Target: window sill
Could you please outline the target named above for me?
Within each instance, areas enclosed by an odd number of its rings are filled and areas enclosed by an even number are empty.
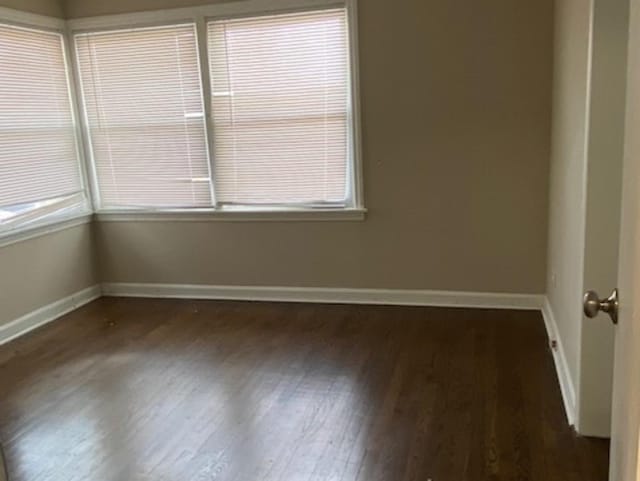
[[[58,216],[31,223],[32,224],[4,232],[0,232],[0,248],[13,244],[67,229],[80,225],[90,223],[93,217],[92,212],[84,211],[66,216]]]
[[[367,211],[363,208],[350,208],[348,209],[314,209],[282,210],[179,210],[143,211],[101,210],[96,215],[96,220],[102,222],[208,222],[212,221],[231,222],[306,222],[329,221],[364,221]]]

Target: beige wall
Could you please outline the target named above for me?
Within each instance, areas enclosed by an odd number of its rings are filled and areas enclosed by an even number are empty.
[[[62,0],[66,16],[72,18],[119,13],[127,13],[137,11],[155,10],[189,6],[195,6],[229,2],[234,0],[135,0],[131,1],[127,0]]]
[[[62,5],[60,0],[0,0],[0,7],[6,7],[38,14],[59,17],[63,17]]]
[[[540,293],[545,290],[552,47],[552,0],[490,0],[480,3],[470,0],[438,1],[413,0],[393,4],[385,0],[360,0],[360,53],[365,199],[370,212],[365,223],[102,223],[98,227],[104,281],[261,285],[408,288]],[[199,1],[129,1],[67,0],[66,11],[72,17],[203,3]]]
[[[88,223],[0,248],[0,321],[0,325],[11,321],[23,315],[99,282],[92,247],[92,226]]]

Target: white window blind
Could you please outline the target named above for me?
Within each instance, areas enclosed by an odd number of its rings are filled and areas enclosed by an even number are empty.
[[[58,33],[24,28],[0,24],[0,227],[34,219],[82,203],[84,199],[64,51],[63,37]]]
[[[78,63],[93,159],[98,183],[101,207],[144,207],[149,208],[208,207],[212,205],[211,185],[195,27],[191,24],[80,34],[75,37]]]
[[[345,205],[348,196],[349,136],[350,111],[347,18],[345,8],[323,11],[213,21],[208,24],[208,50],[212,88],[212,98],[215,184],[216,198],[220,204],[268,204]]]

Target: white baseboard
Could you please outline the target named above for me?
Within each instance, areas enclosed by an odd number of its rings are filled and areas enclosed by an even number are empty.
[[[570,425],[575,425],[576,419],[576,398],[575,385],[571,376],[561,338],[559,334],[554,314],[548,299],[545,297],[542,308],[542,313],[549,339],[555,340],[557,344],[556,349],[552,349],[556,369],[566,413],[567,419]]]
[[[355,289],[299,287],[223,286],[199,285],[123,283],[105,283],[84,289],[29,313],[4,325],[0,325],[0,346],[56,319],[102,296],[203,299],[261,301],[335,303],[389,305],[478,308],[537,310],[542,308],[544,296],[532,294],[510,294],[420,290],[368,289]]]
[[[100,285],[96,285],[77,292],[71,295],[42,307],[8,323],[0,326],[0,345],[4,344],[54,320],[69,312],[78,308],[100,297],[102,293]]]
[[[103,296],[168,298],[263,301],[334,303],[365,304],[404,305],[446,307],[487,308],[507,309],[540,310],[544,299],[543,295],[485,293],[424,290],[364,289],[338,288],[296,287],[228,286],[167,284],[119,283],[102,283]]]

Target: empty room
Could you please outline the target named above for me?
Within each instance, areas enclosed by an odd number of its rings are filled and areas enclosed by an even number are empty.
[[[0,481],[640,481],[640,0],[0,0]]]

